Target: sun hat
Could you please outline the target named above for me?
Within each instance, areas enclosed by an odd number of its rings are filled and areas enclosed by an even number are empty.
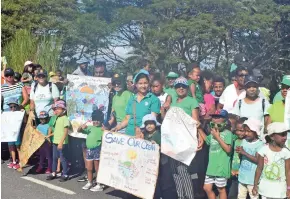
[[[180,76],[176,73],[171,71],[171,72],[168,73],[166,77],[169,78],[177,78]]]
[[[7,105],[12,104],[20,105],[19,104],[19,102],[17,98],[10,98],[7,103]]]
[[[282,79],[281,85],[282,84],[286,84],[284,85],[290,86],[290,75],[284,75]]]
[[[260,135],[261,127],[262,129],[261,121],[254,118],[250,118],[244,122],[243,125],[245,125],[249,127],[251,131],[253,131],[257,133],[257,135]]]
[[[245,85],[247,85],[247,84],[252,82],[258,84],[259,84],[259,80],[257,79],[258,78],[252,75],[250,75],[246,77],[245,80]]]
[[[45,111],[41,111],[39,114],[38,118],[42,119],[50,117],[49,116],[49,114]]]
[[[66,111],[66,103],[63,101],[61,100],[56,101],[53,105],[52,108],[52,109],[61,108],[65,109]]]
[[[284,122],[275,122],[270,124],[269,124],[267,128],[267,135],[265,136],[269,136],[276,133],[283,133],[289,131],[290,131],[290,129],[286,126]]]
[[[27,60],[24,64],[24,67],[28,65],[34,64],[33,63],[33,62],[28,60],[28,62]]]
[[[228,117],[228,112],[226,110],[222,109],[220,110],[216,110],[215,113],[210,115],[210,116],[215,117],[221,117],[227,119]]]
[[[13,69],[11,68],[6,68],[4,72],[4,76],[14,76],[15,74]]]
[[[160,126],[161,125],[157,120],[155,116],[151,114],[149,114],[145,115],[142,119],[142,124],[140,128],[145,128],[145,123],[149,121],[154,121],[156,125],[156,126]]]
[[[56,74],[55,73],[51,71],[50,73],[49,71],[49,77],[56,76]]]
[[[187,79],[183,77],[181,77],[177,78],[174,82],[174,86],[176,86],[178,84],[182,84],[186,86],[189,86]]]

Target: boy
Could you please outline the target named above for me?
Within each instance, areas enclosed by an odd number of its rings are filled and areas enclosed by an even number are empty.
[[[226,189],[227,181],[230,177],[230,162],[231,156],[233,137],[232,132],[226,129],[228,120],[228,115],[227,111],[223,110],[218,110],[212,115],[212,121],[210,122],[211,134],[207,136],[204,132],[200,132],[201,137],[204,139],[209,146],[209,160],[206,174],[206,178],[204,184],[204,189],[209,199],[215,199],[216,197],[213,191],[213,184],[216,185],[219,192],[219,199],[227,199]]]
[[[102,128],[101,128],[104,121],[104,115],[102,111],[100,110],[95,110],[92,114],[92,116],[93,126],[88,126],[85,124],[80,127],[79,126],[78,132],[82,133],[87,134],[86,143],[86,164],[87,169],[88,183],[81,189],[87,190],[89,189],[94,192],[99,191],[103,191],[104,186],[98,183],[94,187],[93,183],[93,167],[95,168],[96,174],[97,176],[98,172],[100,155],[102,138],[103,132]]]
[[[247,197],[248,192],[249,194],[251,199],[257,199],[260,197],[252,195],[252,191],[254,186],[254,180],[255,172],[257,167],[258,159],[258,150],[264,145],[262,141],[258,138],[262,126],[260,121],[253,118],[249,118],[249,119],[245,121],[243,126],[244,128],[245,134],[245,138],[242,142],[241,146],[236,148],[236,152],[241,155],[241,161],[239,171],[239,178],[238,176],[239,184],[239,188],[238,199],[246,199]]]
[[[204,104],[203,93],[199,84],[201,71],[199,66],[194,66],[192,70],[190,71],[188,76],[189,76],[188,84],[189,84],[190,91],[188,92],[188,96],[195,98],[196,98],[199,104]]]
[[[68,165],[65,151],[66,152],[68,145],[68,129],[70,125],[68,118],[66,115],[66,105],[64,101],[60,100],[59,100],[54,103],[53,107],[54,113],[57,117],[58,118],[52,117],[50,121],[49,135],[53,133],[52,144],[53,152],[52,173],[47,178],[47,180],[52,180],[56,178],[56,175],[58,160],[59,157],[60,159],[63,170],[63,173],[60,179],[60,183],[68,180],[69,179],[68,172]]]

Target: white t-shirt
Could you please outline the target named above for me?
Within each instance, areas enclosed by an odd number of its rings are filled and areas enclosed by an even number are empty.
[[[52,88],[52,92],[50,92],[49,85],[48,83],[45,87],[41,86],[38,82],[36,89],[34,94],[34,85],[31,89],[30,98],[32,100],[34,100],[35,105],[35,109],[37,116],[38,116],[41,111],[47,111],[51,117],[53,114],[52,105],[54,101],[55,98],[59,98],[60,94],[58,89],[55,84],[52,83],[51,88]]]
[[[264,167],[258,188],[259,194],[266,197],[273,198],[286,198],[287,186],[286,182],[285,165],[285,160],[289,159],[290,157],[290,153],[289,149],[285,148],[283,148],[280,152],[276,152],[272,151],[269,147],[269,145],[264,145],[258,152],[263,158],[264,156]]]
[[[169,94],[165,93],[162,95],[158,96],[159,101],[160,99],[161,105],[162,107],[166,101],[168,95]]]

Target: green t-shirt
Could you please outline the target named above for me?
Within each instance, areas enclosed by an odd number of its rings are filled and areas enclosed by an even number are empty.
[[[189,87],[188,96],[193,97],[191,92],[190,89],[190,88],[193,83],[195,86],[195,95],[198,102],[199,103],[204,103],[203,93],[201,89],[199,84],[196,82],[190,79],[188,81]]]
[[[178,98],[177,97],[176,90],[172,87],[167,87],[163,89],[165,93],[166,93],[172,97],[172,99]]]
[[[132,94],[131,92],[126,90],[121,93],[116,94],[113,98],[112,105],[112,109],[115,111],[116,115],[116,119],[118,123],[123,121],[126,115],[126,111],[125,110],[129,100],[131,98]]]
[[[176,100],[175,98],[173,102],[172,100],[171,107],[178,107],[182,109],[190,116],[192,116],[192,110],[198,108],[199,106],[197,100],[191,97],[188,96],[184,98],[181,102],[177,102],[177,98]]]
[[[231,155],[225,152],[220,145],[212,135],[208,135],[206,139],[206,142],[209,146],[209,160],[206,175],[211,176],[227,178],[230,178],[231,174],[230,167]],[[222,132],[220,132],[220,136],[225,143],[229,145],[233,145],[233,135],[229,130],[225,130]]]
[[[161,135],[160,131],[156,131],[155,133],[151,135],[147,133],[144,133],[144,139],[148,141],[154,141],[159,145],[161,145]]]
[[[52,127],[52,131],[54,135],[52,141],[55,144],[59,144],[64,134],[64,128],[69,128],[70,124],[69,120],[67,116],[63,116],[54,118],[54,115],[49,122],[50,127]],[[64,144],[68,144],[68,137],[67,135],[63,143]]]
[[[268,112],[271,118],[272,122],[284,122],[285,105],[283,102],[284,101],[276,101],[273,105],[272,104],[268,110]]]
[[[234,151],[233,155],[232,164],[232,170],[235,171],[239,171],[240,163],[240,159],[239,155],[236,151],[236,147],[241,146],[242,140],[243,139],[236,139],[234,143],[233,151]]]
[[[103,130],[99,127],[93,126],[89,126],[85,129],[83,129],[82,133],[87,134],[86,143],[86,147],[89,149],[93,149],[101,145],[102,141]]]

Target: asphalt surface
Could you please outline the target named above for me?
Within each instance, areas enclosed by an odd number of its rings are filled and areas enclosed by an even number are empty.
[[[34,174],[35,167],[29,166],[23,169],[23,173],[17,171],[13,169],[9,169],[7,166],[7,161],[1,165],[1,195],[2,199],[68,199],[66,198],[75,199],[93,199],[91,198],[100,199],[107,199],[124,198],[124,193],[121,192],[112,188],[108,188],[101,192],[92,192],[89,190],[82,190],[82,185],[83,187],[87,182],[77,182],[78,176],[71,176],[71,179],[65,182],[61,182],[57,179],[50,181],[46,181],[47,174]],[[30,171],[26,177],[25,174]],[[51,185],[55,185],[51,189]],[[54,190],[59,189],[61,190]]]

